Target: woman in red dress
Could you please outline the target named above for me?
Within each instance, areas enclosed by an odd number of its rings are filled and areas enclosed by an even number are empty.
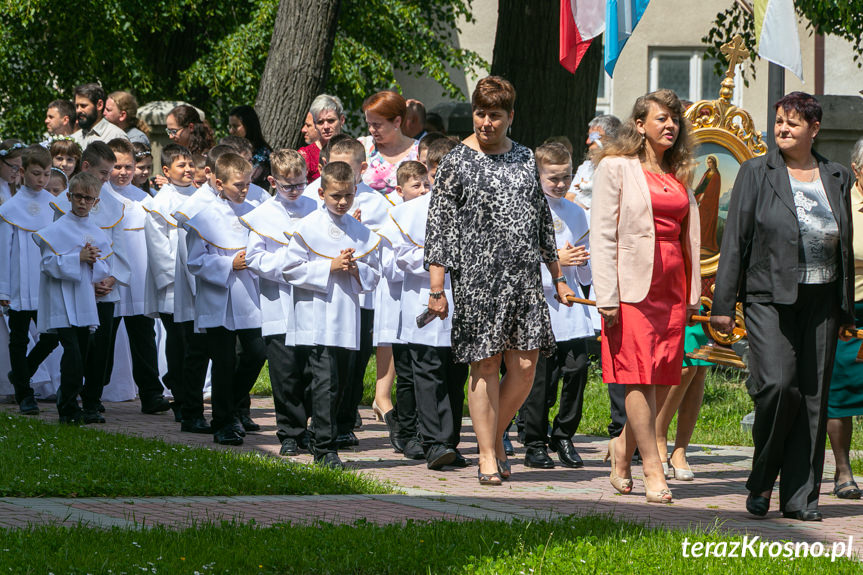
[[[632,492],[630,460],[637,445],[642,457],[646,497],[649,502],[671,503],[671,499],[656,442],[656,418],[671,385],[679,384],[683,356],[684,328],[691,313],[697,308],[700,294],[700,225],[696,200],[685,186],[691,181],[692,157],[688,127],[680,101],[671,90],[660,90],[639,98],[627,123],[603,150],[595,175],[591,225],[592,260],[597,306],[603,318],[602,343],[603,381],[609,383],[627,384],[626,405],[627,422],[620,437],[608,444],[612,460],[611,483],[621,493]]]

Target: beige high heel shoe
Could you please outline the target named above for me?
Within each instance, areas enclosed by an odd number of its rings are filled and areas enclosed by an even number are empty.
[[[614,442],[616,438],[612,438],[609,442],[608,447],[608,451],[606,455],[606,461],[610,456],[611,462],[610,483],[620,494],[630,494],[632,490],[633,480],[620,477],[616,473],[614,446]]]
[[[375,421],[380,422],[385,422],[384,414],[381,408],[377,405],[376,400],[373,400],[372,407],[375,418]]]
[[[659,491],[652,491],[648,490],[645,485],[645,493],[646,501],[650,503],[660,503],[667,504],[672,503],[673,499],[672,493],[669,489],[665,488]]]

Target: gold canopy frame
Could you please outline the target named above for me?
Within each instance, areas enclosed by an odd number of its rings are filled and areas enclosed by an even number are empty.
[[[697,158],[700,167],[704,162],[705,169],[702,181],[694,188],[698,192],[709,171],[713,174],[721,176],[724,171],[729,189],[742,162],[766,153],[767,148],[749,112],[733,104],[735,66],[749,56],[749,50],[745,48],[742,37],[737,34],[731,41],[721,47],[722,53],[726,55],[729,65],[721,85],[718,99],[698,101],[687,108],[685,116],[690,123],[694,142],[702,149]],[[718,269],[720,239],[716,233],[725,222],[720,220],[719,198],[724,197],[720,176],[711,197],[702,189],[703,198],[698,198],[700,205],[705,200],[712,202],[710,206],[703,206],[704,213],[710,213],[706,222],[702,219],[702,246],[709,246],[701,253],[702,303],[709,309],[712,304],[714,277]],[[702,324],[705,331],[713,341],[687,355],[722,365],[744,368],[743,362],[729,346],[743,337],[738,334],[724,334],[717,332],[707,324]],[[720,172],[717,165],[720,153],[726,155],[724,164],[732,157],[737,166],[726,167]],[[745,324],[741,306],[737,305],[736,324],[745,330]],[[713,157],[712,168],[707,161]]]

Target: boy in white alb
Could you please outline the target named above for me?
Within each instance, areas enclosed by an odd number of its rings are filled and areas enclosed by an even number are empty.
[[[306,380],[310,380],[313,428],[312,448],[316,462],[335,467],[342,467],[337,450],[337,417],[340,400],[353,367],[354,356],[360,345],[360,294],[373,292],[380,278],[378,251],[379,237],[350,215],[356,188],[353,169],[345,162],[329,162],[323,169],[320,193],[326,209],[314,211],[299,222],[287,250],[284,278],[292,284],[295,324],[295,344],[305,356]]]
[[[124,230],[125,206],[113,194],[108,183],[116,158],[110,147],[102,141],[93,141],[84,152],[81,161],[82,173],[89,173],[101,180],[103,189],[100,193],[100,201],[93,205],[89,213],[89,220],[104,231],[112,245],[112,256],[108,261],[110,275],[94,285],[100,322],[93,335],[89,351],[85,356],[85,379],[81,393],[84,423],[105,423],[101,413],[104,409],[101,402],[102,393],[110,375],[108,369],[112,347],[115,303],[120,300],[117,288],[130,283],[131,269],[125,246],[126,239]],[[59,214],[67,213],[72,207],[68,197],[57,197],[53,205]]]
[[[39,410],[29,381],[39,366],[58,345],[57,334],[42,335],[28,355],[27,350],[30,340],[30,324],[37,321],[41,256],[39,248],[32,241],[31,234],[53,222],[53,212],[49,204],[56,198],[44,188],[50,174],[51,162],[50,154],[42,146],[34,145],[24,149],[22,156],[23,185],[12,198],[0,205],[0,305],[8,308],[10,370],[8,377],[14,388],[20,412],[27,415],[38,414]]]
[[[380,357],[385,349],[390,348],[393,362],[391,373],[378,373],[374,408],[383,412],[383,418],[388,427],[390,440],[395,452],[402,453],[409,459],[421,459],[425,457],[418,435],[416,421],[416,398],[414,392],[413,372],[408,345],[398,337],[401,324],[401,300],[405,272],[396,264],[396,248],[402,240],[402,233],[391,214],[387,222],[377,232],[384,239],[381,243],[381,265],[383,281],[378,284],[376,304],[374,342]],[[407,161],[400,165],[397,171],[397,185],[393,193],[400,198],[399,205],[427,194],[430,190],[426,166],[419,162]],[[394,380],[396,385],[397,409],[392,407],[390,399]]]
[[[170,409],[169,402],[164,398],[158,370],[158,354],[154,319],[145,315],[145,287],[147,279],[147,249],[144,228],[147,217],[146,206],[152,196],[130,183],[135,171],[135,154],[133,145],[127,139],[113,139],[108,144],[116,157],[108,185],[104,186],[101,195],[103,199],[109,195],[124,206],[124,216],[121,224],[130,272],[129,285],[120,285],[116,288],[118,299],[115,306],[112,334],[106,373],[109,380],[113,369],[115,337],[121,321],[125,324],[132,365],[132,373],[141,403],[141,411],[146,414],[160,413]]]
[[[534,383],[521,409],[525,428],[525,466],[546,469],[554,467],[554,463],[548,455],[547,446],[557,453],[562,465],[573,468],[583,467],[583,463],[571,440],[581,420],[584,390],[587,382],[588,359],[586,338],[592,337],[594,333],[589,311],[585,305],[566,306],[555,300],[556,282],[563,281],[571,285],[589,286],[592,282],[588,249],[588,221],[583,208],[564,198],[572,180],[572,167],[570,153],[561,143],[551,143],[540,146],[536,151],[536,160],[542,188],[551,209],[563,278],[553,280],[547,270],[542,269],[542,280],[557,346],[555,354],[549,358],[539,357]],[[562,377],[562,381],[559,412],[552,425],[551,438],[547,434],[549,405],[553,405],[558,381]]]
[[[251,178],[251,165],[238,154],[225,153],[216,162],[215,181],[220,197],[186,222],[188,233],[188,267],[196,281],[195,310],[195,330],[204,332],[212,365],[212,424],[214,442],[224,445],[241,445],[243,440],[234,425],[239,422],[240,404],[252,388],[266,359],[266,349],[262,338],[258,278],[246,265],[245,252],[249,231],[239,219],[254,208],[244,201]],[[239,357],[236,350],[238,341],[244,350]]]
[[[178,144],[168,144],[161,152],[161,171],[168,181],[150,201],[147,207],[148,213],[144,228],[147,247],[148,274],[145,292],[145,314],[161,318],[165,333],[167,372],[163,378],[163,383],[173,394],[175,419],[182,421],[182,409],[184,396],[183,373],[186,344],[182,327],[174,323],[174,287],[177,251],[177,223],[173,216],[176,209],[197,190],[193,185],[194,168],[190,151]],[[202,433],[209,433],[210,429],[204,423]]]
[[[267,178],[276,191],[276,195],[240,219],[250,230],[245,259],[248,268],[259,276],[261,312],[263,317],[262,332],[267,351],[267,359],[276,417],[277,436],[281,444],[280,456],[298,456],[299,449],[308,447],[306,427],[308,415],[305,403],[305,387],[302,382],[304,366],[298,359],[293,340],[293,317],[291,287],[282,276],[284,259],[291,236],[299,220],[317,209],[317,203],[302,195],[306,182],[306,163],[297,151],[284,149],[270,154],[271,175]]]
[[[407,343],[412,367],[418,429],[428,469],[438,470],[447,465],[465,467],[469,463],[457,450],[460,437],[464,398],[464,387],[468,372],[468,365],[454,362],[451,350],[451,320],[449,316],[442,320],[433,319],[427,325],[419,326],[417,318],[426,310],[426,304],[431,296],[428,271],[424,267],[424,241],[431,193],[392,209],[391,216],[401,231],[401,236],[396,243],[396,263],[405,272],[401,301],[401,322],[399,338]],[[451,289],[448,276],[443,289],[451,299]]]
[[[211,429],[204,419],[204,388],[209,360],[206,339],[202,333],[196,332],[194,327],[196,282],[187,265],[188,255],[188,230],[186,226],[187,221],[218,200],[219,193],[216,184],[216,163],[221,156],[233,152],[233,148],[222,144],[209,149],[205,162],[204,171],[205,181],[192,195],[184,200],[172,213],[177,226],[174,284],[174,308],[173,319],[175,327],[182,332],[185,344],[181,380],[181,391],[179,399],[181,419],[181,431],[193,433],[211,433]],[[237,431],[244,434],[242,426]]]
[[[71,179],[68,195],[71,202],[70,210],[56,221],[33,234],[32,240],[40,249],[42,255],[39,310],[37,325],[40,333],[56,333],[63,348],[61,363],[61,382],[57,394],[57,407],[61,423],[83,423],[83,413],[78,404],[77,397],[82,390],[86,358],[92,331],[100,324],[94,285],[111,275],[109,260],[112,255],[109,237],[89,217],[90,209],[99,202],[101,181],[91,174],[81,173]]]

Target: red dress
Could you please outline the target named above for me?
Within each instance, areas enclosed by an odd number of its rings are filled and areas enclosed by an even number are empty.
[[[688,195],[683,185],[671,174],[654,174],[644,170],[650,192],[654,218],[656,239],[652,279],[648,294],[640,303],[620,303],[618,324],[609,329],[603,325],[602,338],[602,356],[603,378],[604,383],[674,385],[680,383],[684,346],[684,334],[686,319],[686,277],[681,238],[681,225],[689,210]],[[620,274],[625,277],[626,269]]]
[[[307,168],[307,183],[311,183],[320,176],[319,166],[321,149],[315,142],[308,145],[297,150],[306,162]]]

